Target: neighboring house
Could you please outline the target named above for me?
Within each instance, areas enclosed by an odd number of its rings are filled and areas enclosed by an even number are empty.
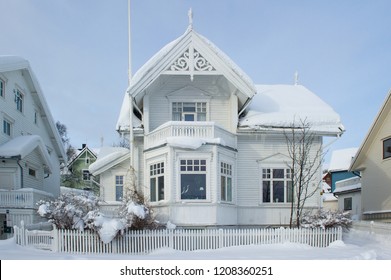
[[[29,64],[25,59],[14,56],[0,56],[0,111],[1,127],[0,136],[0,223],[2,232],[9,232],[12,226],[24,221],[26,225],[37,222],[41,219],[36,212],[37,208],[36,203],[42,199],[51,199],[57,197],[60,192],[60,164],[66,160],[65,152],[55,124],[38,82]]]
[[[336,182],[358,176],[359,172],[353,172],[349,170],[351,163],[357,152],[358,148],[348,148],[344,149],[336,150],[332,152],[328,172],[330,180],[331,192],[334,192],[336,186]]]
[[[362,215],[361,214],[361,178],[358,176],[355,177],[352,177],[347,179],[336,182],[336,187],[334,191],[334,195],[338,198],[338,210],[345,211],[349,211],[353,220],[360,220]]]
[[[67,187],[81,189],[86,189],[95,190],[100,179],[93,179],[89,171],[89,166],[96,161],[97,155],[97,151],[91,149],[85,144],[83,144],[81,149],[77,150],[74,156],[70,160],[67,166],[65,171],[63,171],[62,178],[61,182],[62,186]]]
[[[340,136],[344,130],[338,114],[309,90],[300,85],[257,85],[226,55],[206,38],[197,33],[190,26],[184,34],[163,48],[154,56],[134,75],[125,94],[117,125],[117,131],[130,140],[130,150],[117,151],[99,159],[90,167],[91,174],[100,174],[104,200],[110,205],[114,205],[114,200],[121,200],[121,191],[126,185],[133,170],[138,188],[142,191],[162,223],[169,222],[185,227],[277,225],[289,224],[291,198],[289,191],[291,184],[291,171],[288,165],[289,159],[284,130],[290,131],[295,120],[306,120],[311,123],[311,131],[316,135],[313,149],[321,149],[323,136]],[[321,169],[310,187],[317,193],[306,202],[307,209],[319,208],[321,173]]]
[[[380,220],[389,222],[391,219],[391,92],[389,92],[381,108],[358,151],[356,156],[353,161],[350,168],[351,171],[360,171],[361,175],[362,215],[362,219],[367,220]]]
[[[338,200],[331,191],[331,187],[324,181],[322,183],[322,190],[321,194],[322,202],[322,208],[326,210],[329,210],[334,211],[338,210]]]

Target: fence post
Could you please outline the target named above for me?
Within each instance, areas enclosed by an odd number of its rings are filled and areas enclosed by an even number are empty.
[[[24,222],[25,221],[21,220],[21,244],[22,246],[26,246],[27,244],[27,236],[25,227]]]
[[[55,224],[53,224],[52,237],[52,251],[57,252],[59,252],[59,237],[58,230]]]
[[[168,229],[169,239],[168,246],[170,249],[174,249],[174,241],[173,234],[174,230],[172,229]]]

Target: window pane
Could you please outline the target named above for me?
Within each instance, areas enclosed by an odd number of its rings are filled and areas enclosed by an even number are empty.
[[[262,189],[263,197],[263,202],[271,202],[270,191],[270,182],[268,181],[264,181],[263,184],[263,191]]]
[[[225,176],[221,176],[221,199],[222,201],[226,201],[227,200],[226,193],[226,178]]]
[[[197,116],[197,121],[206,121],[206,113],[198,113]]]
[[[158,200],[161,201],[159,200],[164,200],[164,176],[160,176],[159,178],[158,176]]]
[[[204,174],[181,174],[181,199],[206,199],[206,175]]]
[[[348,197],[350,198],[345,198],[344,201],[344,210],[352,210],[352,197]]]
[[[195,103],[183,103],[183,112],[196,112],[195,105]]]
[[[123,195],[123,185],[117,185],[116,188],[116,201],[122,201]]]
[[[151,178],[150,181],[150,200],[151,202],[155,202],[156,200],[156,178]]]
[[[284,201],[284,182],[282,181],[274,181],[273,184],[273,202],[279,203],[283,203]]]
[[[391,137],[390,139],[384,140],[383,143],[383,159],[385,159],[391,157]]]
[[[284,178],[284,169],[273,169],[273,178]]]
[[[227,178],[227,201],[232,201],[232,178],[228,177]]]

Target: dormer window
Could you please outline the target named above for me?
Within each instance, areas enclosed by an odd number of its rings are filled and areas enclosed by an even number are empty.
[[[172,105],[172,117],[174,121],[206,121],[206,102],[173,102]]]

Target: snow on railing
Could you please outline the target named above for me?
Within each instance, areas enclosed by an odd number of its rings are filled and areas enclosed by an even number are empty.
[[[236,139],[235,135],[225,130],[217,125],[213,122],[191,122],[175,121],[171,121],[159,127],[150,133],[145,137],[145,147],[146,149],[154,147],[165,144],[168,137],[188,137],[202,139],[214,139],[218,138],[223,140],[225,145],[236,149]]]
[[[110,253],[140,255],[149,253],[161,248],[169,248],[182,251],[206,250],[245,245],[278,244],[289,242],[307,244],[314,247],[327,247],[331,243],[338,240],[342,240],[342,228],[337,228],[323,229],[317,228],[313,229],[265,228],[237,229],[207,229],[203,230],[183,229],[167,230],[169,229],[127,231],[122,235],[118,236],[109,243],[103,243],[97,234],[91,231],[86,231],[55,229],[51,231],[28,231],[24,227],[20,228],[15,226],[15,239],[18,244],[25,246],[31,246],[41,249],[49,249],[53,251],[81,254]]]
[[[46,200],[55,198],[51,194],[38,190],[31,188],[27,188],[23,189],[7,191],[0,191],[0,207],[17,208],[27,208],[38,209],[37,203],[41,200]]]

